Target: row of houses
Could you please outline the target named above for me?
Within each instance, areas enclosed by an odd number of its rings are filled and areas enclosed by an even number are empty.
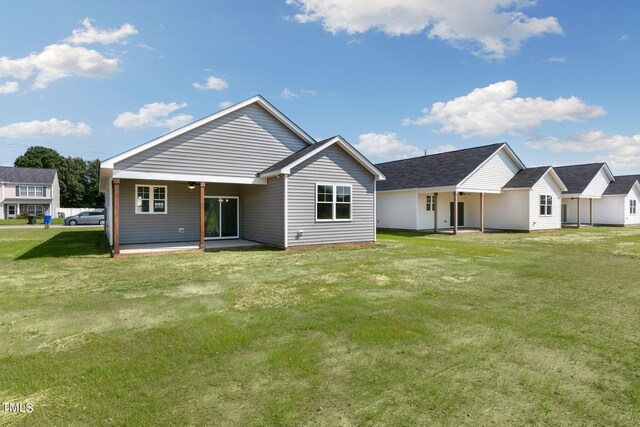
[[[527,168],[508,144],[503,143],[378,164],[373,164],[339,135],[318,142],[262,97],[257,96],[103,161],[100,170],[100,190],[104,192],[107,215],[106,234],[116,256],[146,247],[167,245],[175,249],[201,249],[241,241],[257,242],[284,248],[312,245],[376,241],[376,228],[386,228],[457,233],[463,230],[483,231],[488,229],[528,231],[558,229],[565,225],[607,224],[627,225],[640,223],[635,209],[640,192],[637,176],[615,177],[605,163],[572,166]]]
[[[606,162],[557,167],[547,166],[527,168],[508,144],[502,143],[383,163],[376,165],[388,178],[377,186],[377,225],[383,228],[451,232],[456,233],[462,230],[475,230],[482,231],[486,229],[524,231],[559,229],[563,226],[580,227],[586,225],[629,225],[640,224],[640,217],[637,213],[637,202],[640,198],[640,175],[614,176]]]
[[[506,230],[529,231],[556,229],[566,226],[640,224],[637,206],[640,195],[639,175],[614,176],[606,163],[554,167],[550,166],[527,168],[509,145],[502,143],[377,164],[373,164],[340,136],[316,141],[261,96],[257,96],[101,162],[100,189],[105,195],[106,215],[106,233],[115,255],[153,244],[185,249],[201,249],[227,242],[248,241],[285,248],[300,246],[376,241],[376,229],[383,228],[453,233],[464,231]],[[25,213],[42,214],[58,210],[59,188],[56,170],[0,167],[0,219]]]

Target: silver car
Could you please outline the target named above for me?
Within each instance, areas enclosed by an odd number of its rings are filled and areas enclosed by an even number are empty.
[[[79,213],[79,214],[67,217],[64,220],[64,224],[72,226],[81,225],[104,225],[105,221],[104,210],[98,210],[94,211],[87,211]]]

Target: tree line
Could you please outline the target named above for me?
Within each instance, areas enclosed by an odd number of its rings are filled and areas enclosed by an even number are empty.
[[[53,149],[40,146],[32,146],[27,149],[25,153],[17,158],[13,165],[17,167],[42,168],[57,169],[60,186],[60,202],[62,207],[91,207],[100,208],[104,207],[104,197],[99,192],[99,182],[100,160],[85,160],[79,157],[63,156]]]

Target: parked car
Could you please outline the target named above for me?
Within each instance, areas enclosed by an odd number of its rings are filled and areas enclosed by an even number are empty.
[[[79,214],[67,217],[64,220],[64,224],[69,226],[84,225],[104,225],[105,221],[104,210],[98,210],[94,211],[87,211],[79,213]]]

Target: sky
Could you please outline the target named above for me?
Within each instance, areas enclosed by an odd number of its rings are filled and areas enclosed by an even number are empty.
[[[616,174],[640,173],[640,4],[637,0],[608,2],[589,0],[278,0],[203,1],[5,1],[0,19],[0,165],[9,165],[31,145],[40,145],[87,159],[105,159],[259,93],[317,140],[340,134],[374,162],[378,162],[507,141],[527,166],[559,165],[607,161]]]

